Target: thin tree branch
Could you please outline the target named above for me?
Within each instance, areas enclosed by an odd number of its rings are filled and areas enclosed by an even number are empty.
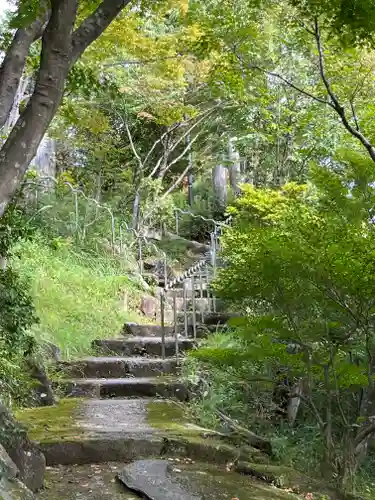
[[[143,170],[144,165],[141,158],[138,153],[134,145],[134,144],[130,130],[128,124],[126,120],[124,120],[124,123],[129,140],[132,151],[134,155],[138,162],[141,173]]]
[[[369,436],[373,433],[375,432],[375,421],[373,421],[366,427],[361,430],[357,435],[354,442],[355,443],[355,447],[357,447]]]
[[[237,58],[241,64],[247,66],[248,69],[253,69],[263,73],[267,75],[278,79],[284,83],[291,88],[315,101],[319,102],[319,103],[333,107],[329,101],[319,97],[305,90],[292,82],[280,74],[272,71],[267,70],[257,65],[251,64],[246,64],[241,56],[234,52]]]
[[[190,165],[188,165],[181,174],[178,178],[166,192],[161,196],[161,200],[165,199],[169,194],[177,188],[182,181],[186,175],[190,168]]]
[[[94,12],[85,19],[73,34],[72,43],[71,66],[76,62],[89,45],[99,37],[111,23],[130,2],[130,0],[103,0]]]
[[[324,51],[322,46],[320,30],[317,17],[314,22],[315,25],[315,36],[319,57],[319,70],[322,81],[331,100],[331,105],[340,117],[343,124],[347,131],[353,136],[358,139],[368,152],[372,160],[375,162],[375,148],[367,138],[356,128],[351,125],[346,115],[344,107],[340,103],[338,98],[333,90],[326,74],[325,68]]]
[[[191,149],[191,147],[201,134],[199,131],[196,135],[189,143],[178,157],[177,157],[166,166],[163,173],[165,175],[166,172],[175,164],[182,159],[187,152]]]
[[[356,131],[360,131],[360,127],[359,123],[358,118],[355,107],[353,100],[351,98],[350,103],[353,119],[355,124]]]
[[[142,65],[156,63],[167,60],[180,58],[182,54],[175,54],[177,55],[163,57],[163,58],[152,59],[138,60],[127,60],[119,61],[112,63],[107,63],[102,65],[102,67],[113,67],[117,66],[134,65]]]
[[[175,143],[172,144],[168,150],[167,154],[167,158],[176,148],[191,132],[195,128],[206,118],[215,110],[220,106],[216,106],[210,109],[203,112],[200,118],[177,139]],[[163,159],[163,155],[158,161],[156,165],[152,171],[149,175],[150,179],[156,174]],[[180,128],[197,118],[195,117],[184,122],[179,124]],[[178,158],[181,159],[181,156]],[[159,142],[161,142],[161,138]]]
[[[181,123],[176,123],[173,127],[169,128],[159,139],[155,141],[153,145],[150,149],[145,158],[143,163],[146,164],[149,158],[155,149],[157,145],[161,143],[166,136],[167,136],[177,129],[181,126]],[[153,175],[152,173],[151,176]]]

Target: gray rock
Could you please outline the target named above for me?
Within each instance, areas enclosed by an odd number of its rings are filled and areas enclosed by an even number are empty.
[[[0,445],[0,500],[30,500],[34,499],[34,496],[30,490],[18,479],[19,471],[17,467],[7,453],[3,446]]]
[[[233,498],[238,498],[242,500],[296,500],[297,496],[273,487],[263,482],[246,477],[233,472],[228,472],[222,468],[204,463],[195,463],[186,459],[175,459],[170,461],[164,460],[139,460],[126,466],[124,470],[117,475],[118,479],[129,489],[141,495],[145,498],[151,500],[227,500]]]
[[[144,495],[151,500],[174,500],[178,498],[180,500],[200,500],[200,497],[189,493],[177,483],[176,483],[167,475],[171,470],[171,466],[168,461],[162,460],[146,460],[135,462],[126,467],[117,477],[131,490]]]
[[[148,295],[146,296],[142,296],[141,301],[140,309],[141,311],[146,317],[154,319],[156,318],[156,315],[158,306],[158,302],[156,298],[152,296]]]
[[[27,367],[30,373],[30,377],[36,381],[33,398],[33,403],[38,406],[50,406],[55,405],[56,401],[52,388],[51,383],[47,375],[46,369],[41,361],[35,357],[30,357],[26,361]]]
[[[0,477],[15,478],[18,476],[19,472],[18,468],[8,455],[5,449],[1,444],[0,447]]]
[[[8,450],[9,455],[18,467],[20,474],[20,478],[25,485],[32,491],[37,491],[43,487],[44,475],[46,465],[45,458],[37,446],[27,440],[23,443],[18,443],[18,445]]]
[[[34,500],[35,498],[33,494],[22,482],[17,479],[8,479],[4,477],[0,479],[0,500]]]
[[[24,430],[10,413],[4,405],[0,404],[0,442],[19,471],[19,478],[31,491],[36,491],[42,487],[43,483],[45,467],[45,458],[37,446],[29,440]]]
[[[57,362],[61,360],[61,352],[60,348],[56,345],[50,342],[44,342],[40,347],[40,349],[42,353],[45,358],[46,359]]]

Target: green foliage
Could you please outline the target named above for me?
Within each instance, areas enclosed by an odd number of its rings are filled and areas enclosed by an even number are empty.
[[[22,239],[27,239],[31,237],[32,229],[25,218],[24,213],[17,207],[13,205],[10,205],[3,216],[0,219],[0,256],[5,257],[10,254],[11,251],[15,244]]]
[[[362,398],[371,398],[373,382],[374,317],[375,275],[375,237],[372,211],[375,200],[374,174],[371,161],[357,153],[345,153],[335,171],[313,167],[308,185],[287,184],[279,190],[258,189],[248,185],[243,186],[242,195],[231,211],[235,218],[234,226],[226,231],[222,240],[224,267],[219,272],[215,287],[217,293],[246,314],[244,319],[232,320],[241,342],[230,342],[223,346],[206,348],[195,353],[195,357],[223,366],[239,367],[251,362],[263,367],[263,375],[270,376],[276,383],[280,374],[291,392],[298,380],[303,380],[306,411],[321,433],[326,450],[322,460],[327,468],[331,464],[330,474],[338,476],[342,487],[353,486],[347,476],[353,473],[353,463],[349,461],[345,444],[356,442],[357,436],[370,425]],[[360,426],[354,436],[351,429],[354,424]]]
[[[35,343],[33,337],[29,334],[29,330],[32,325],[36,324],[38,320],[30,293],[28,282],[20,276],[7,260],[14,250],[14,246],[25,236],[30,237],[30,230],[24,219],[22,212],[11,206],[0,220],[0,255],[3,259],[4,269],[0,269],[0,388],[3,401],[7,403],[20,402],[26,397],[29,390],[29,382],[24,373],[24,356],[28,355],[33,351]]]
[[[91,341],[95,338],[106,338],[117,335],[125,321],[143,321],[136,313],[140,292],[135,282],[131,281],[117,261],[108,256],[91,255],[71,247],[68,243],[56,245],[54,249],[47,245],[43,238],[38,238],[33,241],[21,243],[17,249],[20,256],[13,264],[22,277],[30,283],[32,290],[32,296],[40,322],[31,329],[37,341],[49,341],[59,346],[64,357],[82,356],[91,351]],[[128,305],[124,309],[126,301]]]
[[[32,348],[32,338],[27,334],[28,330],[37,320],[31,298],[25,280],[22,280],[12,268],[10,267],[0,273],[0,308],[1,312],[0,323],[0,348],[3,355],[10,355],[22,351],[29,353]]]
[[[298,6],[306,16],[317,16],[321,15],[325,17],[327,23],[332,26],[346,44],[354,43],[373,42],[375,33],[375,22],[373,14],[375,6],[374,0],[323,0],[292,0],[292,4]]]

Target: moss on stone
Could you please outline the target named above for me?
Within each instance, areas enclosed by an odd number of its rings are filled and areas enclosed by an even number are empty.
[[[185,413],[182,406],[181,406],[169,401],[163,401],[159,402],[155,401],[150,401],[147,406],[147,421],[153,428],[163,430],[179,430],[183,431],[185,428],[184,421],[185,423]]]
[[[53,406],[40,407],[36,408],[20,409],[14,413],[19,422],[27,429],[28,435],[31,439],[40,443],[51,442],[56,442],[67,439],[72,439],[76,436],[81,438],[84,432],[78,425],[79,410],[81,406],[81,399],[63,399],[57,404]]]

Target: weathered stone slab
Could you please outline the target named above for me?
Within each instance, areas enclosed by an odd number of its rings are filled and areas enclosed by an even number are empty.
[[[159,396],[169,398],[174,397],[182,401],[187,400],[187,390],[184,384],[175,379],[164,377],[134,377],[130,378],[118,378],[98,379],[90,378],[66,380],[59,381],[59,387],[67,397],[92,397],[96,398],[117,397],[154,397]]]
[[[35,498],[33,494],[22,482],[17,479],[8,479],[5,477],[0,478],[0,500],[34,500]]]
[[[94,349],[97,349],[104,354],[112,355],[114,354],[126,356],[162,356],[162,343],[160,338],[154,337],[128,337],[128,338],[101,340],[94,340],[92,344]],[[172,336],[165,339],[165,352],[167,357],[174,357],[176,352],[175,345],[175,340]],[[191,339],[185,339],[181,338],[178,340],[179,350],[181,352],[191,349],[194,345],[194,341]]]
[[[0,445],[0,500],[30,500],[34,499],[32,492],[18,479],[19,471],[17,467],[7,453],[4,447]]]
[[[110,357],[91,357],[69,362],[60,362],[58,368],[62,371],[69,377],[80,378],[84,377],[93,378],[123,378],[131,376],[138,377],[145,377],[164,374],[172,374],[176,372],[177,366],[177,362],[175,358],[164,359],[140,357],[128,357],[112,356]]]
[[[4,447],[0,444],[0,477],[14,478],[18,476],[19,472],[18,468],[8,455]]]
[[[36,491],[43,486],[44,473],[45,469],[45,458],[36,445],[29,440],[24,429],[21,428],[19,424],[9,412],[5,406],[0,403],[0,435],[1,443],[9,456],[19,470],[19,478],[31,491]]]
[[[288,500],[297,499],[295,495],[278,489],[266,484],[232,472],[227,472],[225,469],[202,463],[194,463],[190,461],[176,460],[172,462],[165,460],[139,460],[126,466],[117,476],[126,487],[150,500],[227,500],[233,498],[238,498],[242,500]]]
[[[137,337],[162,337],[162,329],[160,325],[147,325],[132,323],[129,322],[125,324],[121,333],[124,335],[129,335]],[[165,336],[174,336],[174,331],[173,327],[165,326],[164,329]]]
[[[170,477],[168,475],[172,468],[169,462],[164,460],[145,460],[143,461],[137,461],[131,464],[118,474],[118,478],[122,482],[131,490],[144,495],[151,500],[174,500],[178,498],[180,500],[200,500],[200,496],[195,495],[190,493],[186,488],[182,487]]]

